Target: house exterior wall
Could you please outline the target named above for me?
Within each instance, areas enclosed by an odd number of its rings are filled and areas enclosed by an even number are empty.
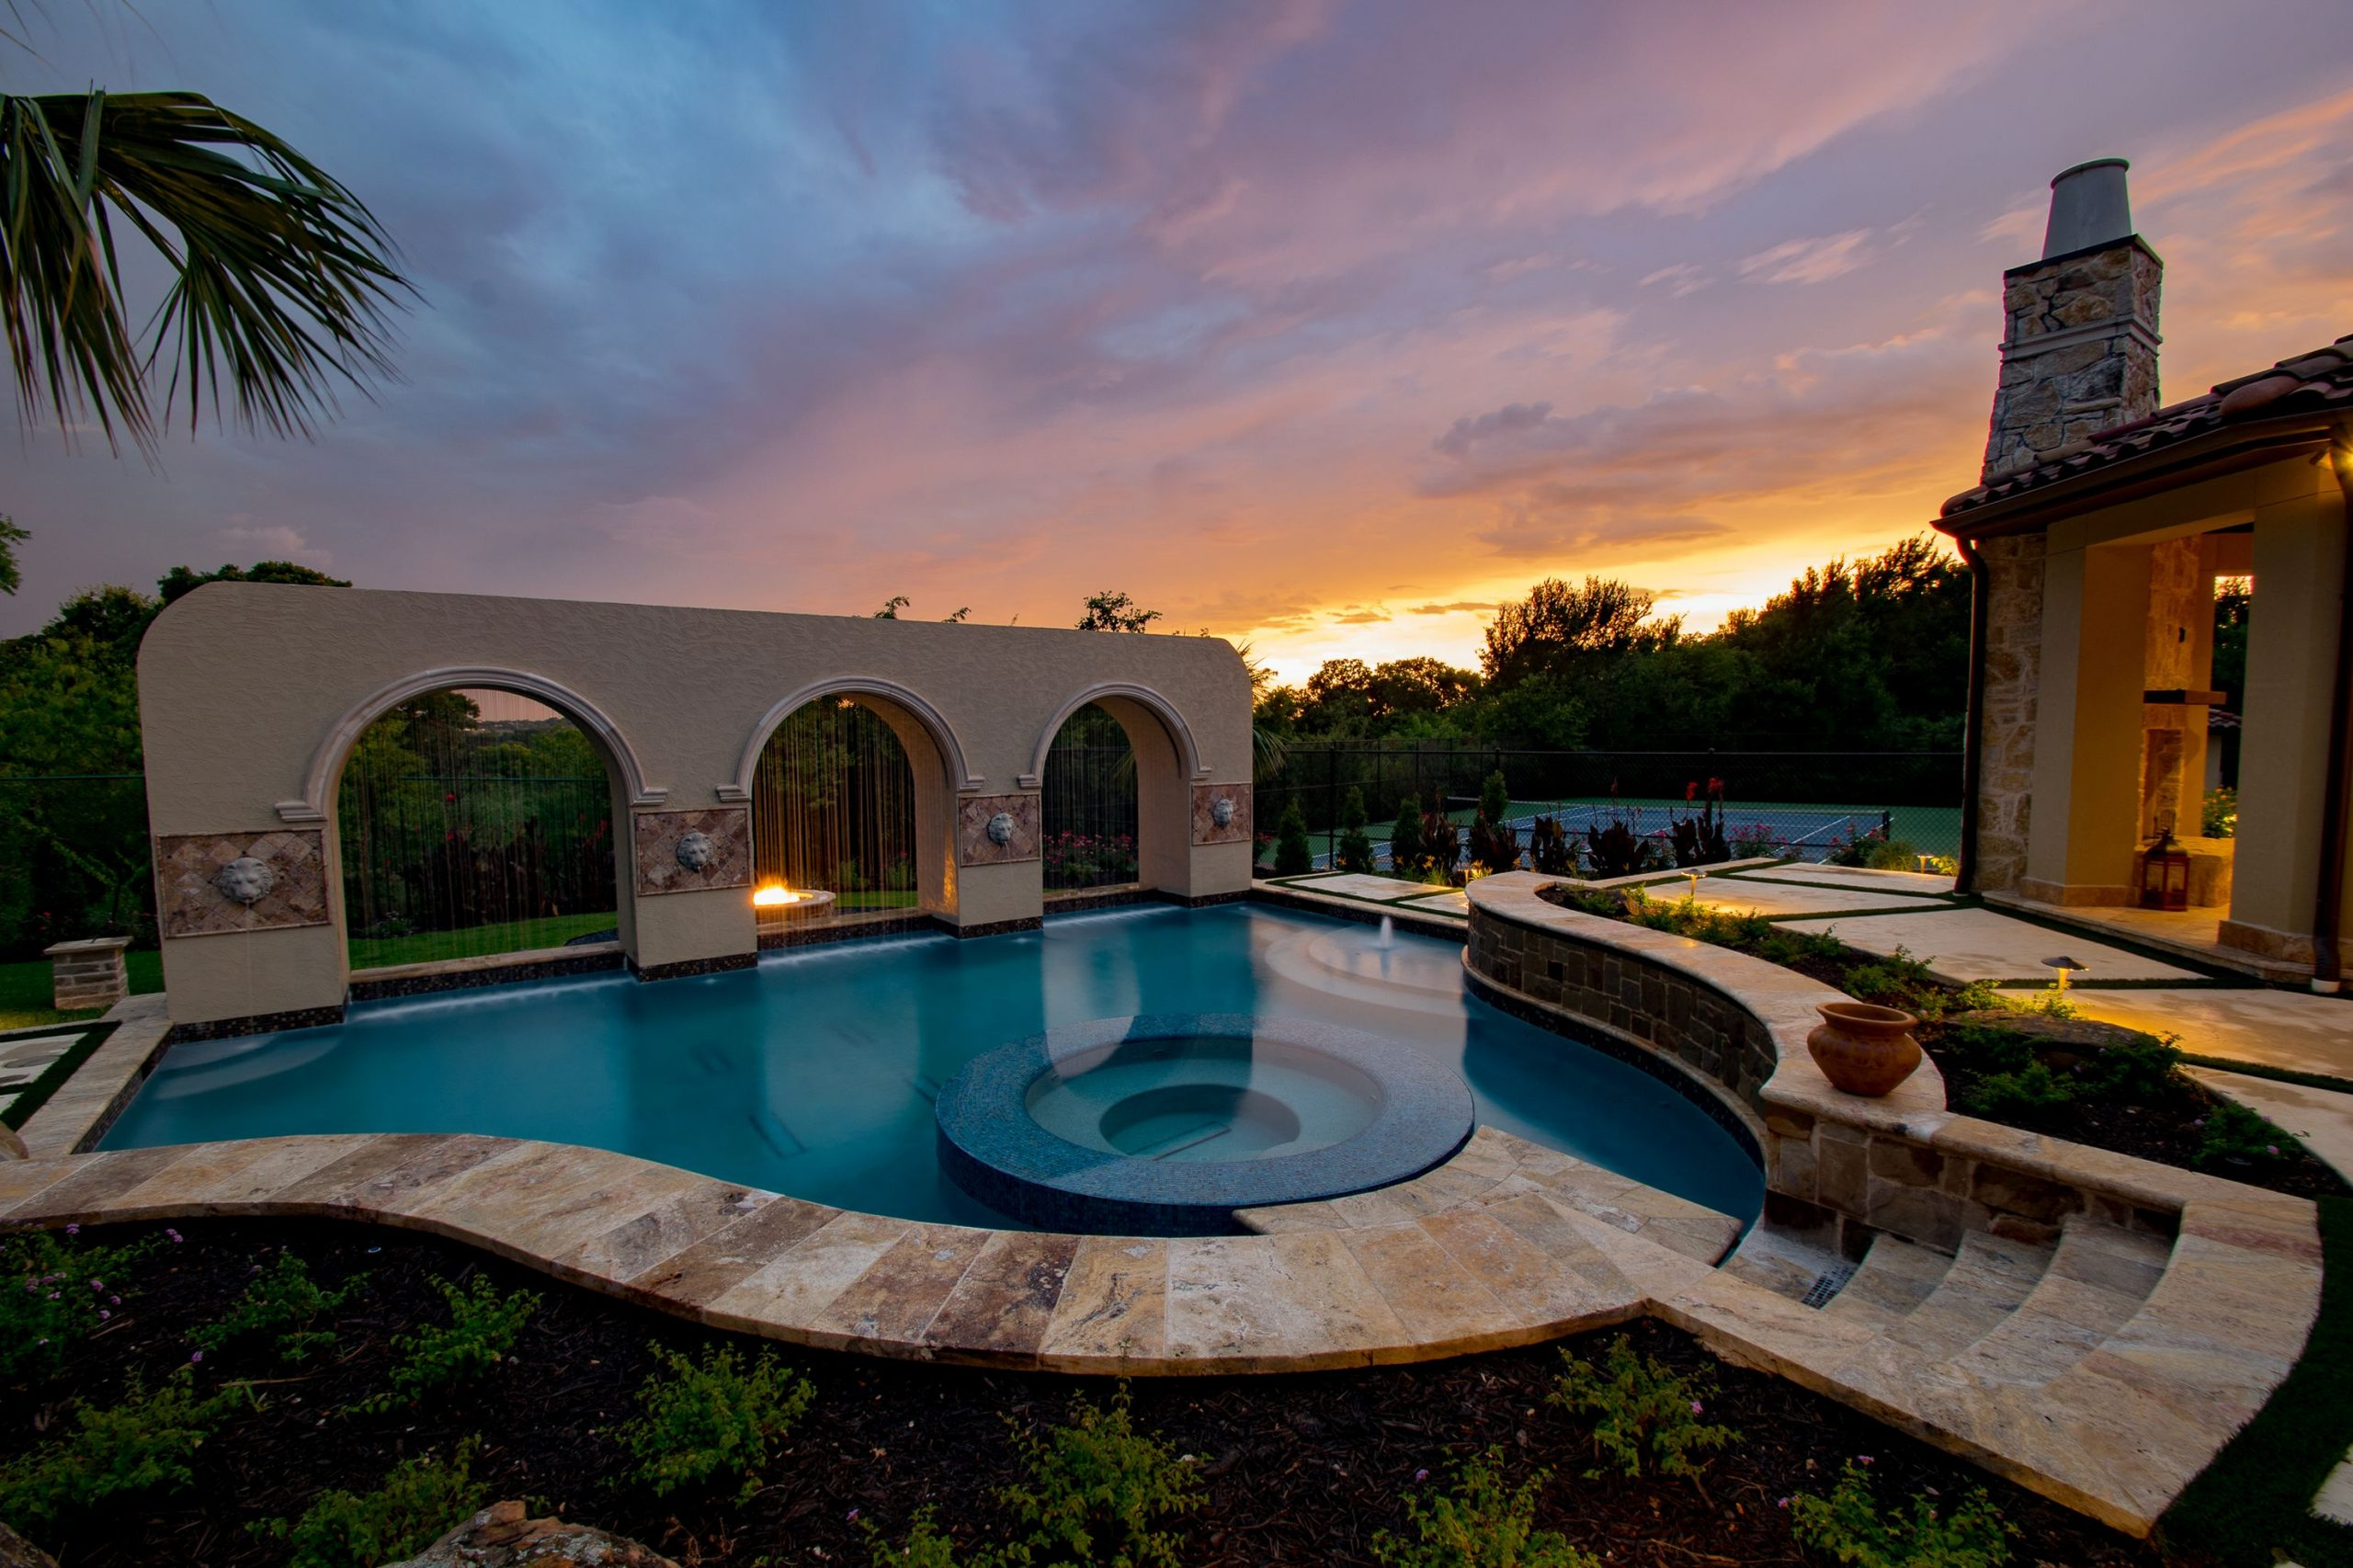
[[[960,801],[983,795],[1035,795],[1029,770],[1073,698],[1108,682],[1120,687],[1121,721],[1137,735],[1142,854],[1148,883],[1189,899],[1245,891],[1253,846],[1246,841],[1196,842],[1189,805],[1194,784],[1228,783],[1246,798],[1251,765],[1249,676],[1232,647],[1217,640],[220,582],[188,594],[159,616],[141,649],[140,682],[152,833],[162,840],[207,837],[243,850],[269,835],[309,835],[326,870],[325,920],[232,920],[205,903],[224,897],[204,879],[188,900],[199,921],[164,932],[164,967],[174,1022],[297,1021],[341,1007],[347,979],[334,788],[350,743],[398,682],[462,670],[444,685],[514,688],[563,710],[598,740],[615,778],[617,838],[635,845],[638,817],[692,812],[697,824],[744,810],[744,768],[790,694],[853,688],[914,744],[925,906],[963,932],[1035,922],[1043,910],[1041,862],[970,863],[956,849]],[[620,867],[621,942],[641,974],[688,973],[752,962],[757,934],[746,888],[718,871],[696,880],[631,863]],[[684,821],[649,824],[648,843],[675,842]]]

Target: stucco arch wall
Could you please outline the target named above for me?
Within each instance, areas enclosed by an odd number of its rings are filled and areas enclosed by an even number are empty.
[[[594,709],[634,757],[632,827],[650,833],[684,812],[742,812],[743,760],[779,701],[800,689],[863,678],[914,696],[953,736],[963,771],[949,790],[951,756],[938,756],[942,791],[939,915],[962,929],[1035,918],[1043,906],[1037,859],[974,857],[966,827],[995,801],[1036,803],[1030,775],[1040,736],[1074,693],[1111,682],[1144,690],[1182,720],[1205,775],[1247,803],[1250,761],[1248,676],[1233,649],[1220,640],[221,582],[179,599],[150,628],[139,659],[151,828],[160,851],[244,835],[325,834],[330,824],[286,821],[278,804],[306,801],[319,749],[371,695],[427,672],[466,669],[527,672]],[[347,978],[341,928],[332,921],[175,936],[166,924],[165,973],[175,1022],[243,1020],[340,1006]],[[640,971],[665,974],[749,961],[757,939],[746,888],[711,886],[647,892],[641,881],[628,945]],[[1158,884],[1191,898],[1238,892],[1248,886],[1247,834],[1184,844]],[[934,746],[932,723],[894,702],[897,717]]]

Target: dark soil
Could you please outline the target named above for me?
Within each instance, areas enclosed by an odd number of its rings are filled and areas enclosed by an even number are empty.
[[[2081,1099],[2056,1112],[2035,1116],[1989,1116],[1985,1118],[2116,1153],[2207,1174],[2290,1195],[2308,1198],[2347,1196],[2353,1189],[2330,1165],[2299,1147],[2283,1144],[2280,1157],[2257,1156],[2245,1164],[2222,1160],[2202,1167],[2195,1162],[2205,1138],[2202,1123],[2221,1099],[2196,1080],[2177,1072],[2169,1094],[2157,1102],[2131,1105]],[[1965,1096],[1980,1077],[1968,1058],[1951,1046],[1947,1023],[1925,1021],[1913,1032],[1944,1077],[1949,1108],[1966,1111]],[[1805,955],[1782,965],[1851,995],[1850,979],[1855,971],[1884,962],[1876,956],[1847,948],[1837,957]],[[1538,894],[1551,902],[1589,913],[1595,911],[1565,890],[1548,886]]]
[[[274,1364],[261,1336],[212,1354],[199,1369],[199,1390],[247,1378],[264,1403],[206,1442],[187,1491],[119,1499],[41,1540],[65,1565],[278,1563],[285,1550],[247,1531],[249,1521],[299,1515],[324,1488],[372,1489],[396,1460],[481,1435],[476,1470],[497,1497],[517,1497],[659,1547],[686,1564],[869,1562],[854,1514],[899,1537],[916,1506],[930,1502],[961,1540],[998,1526],[991,1494],[1015,1476],[1005,1425],[1059,1421],[1075,1394],[1108,1400],[1108,1383],[778,1349],[816,1384],[819,1399],[764,1490],[739,1506],[729,1489],[660,1502],[625,1482],[626,1458],[609,1434],[652,1367],[649,1341],[691,1350],[725,1336],[644,1312],[433,1238],[338,1221],[181,1223],[185,1242],[148,1261],[125,1310],[49,1383],[9,1391],[0,1422],[0,1458],[31,1449],[77,1399],[112,1403],[131,1368],[153,1380],[188,1360],[188,1333],[224,1313],[261,1262],[290,1247],[325,1285],[365,1271],[369,1285],[338,1323],[339,1346],[308,1372]],[[1713,1459],[1701,1482],[1581,1478],[1591,1450],[1574,1419],[1544,1404],[1559,1353],[1544,1346],[1418,1367],[1282,1377],[1142,1380],[1133,1384],[1136,1423],[1203,1460],[1208,1504],[1183,1523],[1188,1565],[1369,1564],[1375,1532],[1400,1528],[1415,1475],[1499,1443],[1509,1479],[1552,1466],[1540,1519],[1617,1567],[1803,1562],[1779,1501],[1797,1491],[1826,1491],[1847,1460],[1868,1454],[1883,1504],[1919,1491],[1952,1499],[1982,1485],[2020,1531],[2014,1562],[2082,1567],[2186,1562],[2126,1539],[1776,1379],[1724,1368],[1677,1332],[1645,1323],[1631,1329],[1641,1348],[1721,1380],[1710,1411],[1745,1437]],[[517,1352],[484,1382],[439,1404],[369,1417],[338,1413],[387,1382],[390,1335],[414,1323],[444,1319],[429,1279],[479,1273],[545,1296]],[[120,1243],[156,1226],[88,1230],[84,1241]],[[1570,1343],[1597,1357],[1607,1335]]]

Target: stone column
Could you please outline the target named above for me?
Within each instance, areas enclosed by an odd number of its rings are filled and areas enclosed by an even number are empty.
[[[105,937],[55,944],[43,950],[52,964],[53,1006],[60,1011],[109,1008],[128,996],[128,983],[124,954],[131,940],[127,937]]]

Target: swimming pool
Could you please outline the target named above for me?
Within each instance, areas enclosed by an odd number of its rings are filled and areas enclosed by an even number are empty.
[[[1056,917],[1042,931],[963,941],[939,935],[881,940],[769,954],[753,970],[643,985],[624,975],[585,977],[355,1005],[340,1025],[174,1047],[102,1142],[108,1149],[295,1133],[467,1132],[563,1142],[608,1149],[832,1205],[927,1221],[1018,1226],[965,1194],[940,1172],[933,1106],[941,1086],[972,1058],[1016,1040],[1094,1019],[1158,1013],[1228,1013],[1315,1019],[1379,1035],[1427,1055],[1470,1085],[1479,1120],[1747,1221],[1761,1206],[1762,1174],[1733,1137],[1671,1087],[1634,1067],[1511,1017],[1464,994],[1458,945],[1242,903],[1196,910],[1151,905]]]

